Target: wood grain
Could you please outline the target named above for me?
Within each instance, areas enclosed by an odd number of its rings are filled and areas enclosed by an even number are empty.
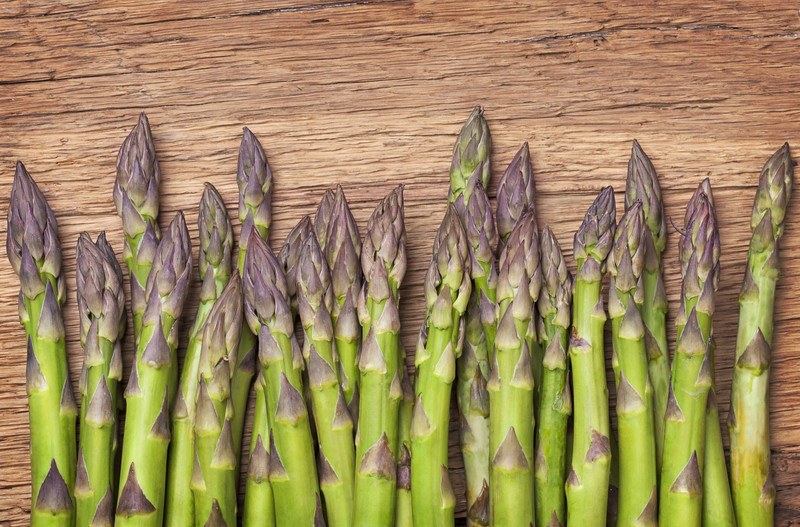
[[[494,139],[492,196],[501,171],[523,141],[530,141],[536,175],[539,222],[551,225],[569,254],[573,233],[596,192],[605,184],[622,191],[631,138],[638,138],[659,170],[668,216],[681,219],[687,198],[702,177],[711,177],[719,210],[723,248],[721,284],[716,319],[719,395],[723,420],[727,415],[740,286],[749,231],[749,214],[759,170],[769,155],[784,141],[800,145],[800,21],[795,1],[706,3],[672,0],[661,2],[491,2],[354,0],[350,1],[196,2],[72,1],[59,3],[6,1],[0,7],[0,210],[7,208],[14,160],[23,160],[46,194],[58,217],[69,293],[66,314],[72,381],[75,388],[82,359],[74,300],[74,246],[79,232],[107,230],[110,242],[121,251],[121,227],[111,200],[116,150],[141,110],[148,111],[162,168],[162,216],[165,222],[181,209],[193,224],[203,180],[216,184],[235,214],[235,156],[243,124],[249,126],[264,142],[275,174],[273,246],[277,247],[299,217],[312,211],[324,188],[342,182],[362,228],[377,199],[397,183],[405,183],[410,266],[402,294],[403,342],[412,351],[423,316],[422,281],[434,232],[445,208],[450,154],[455,135],[474,104],[484,105]],[[778,293],[771,409],[779,525],[800,525],[799,341],[791,333],[799,318],[800,228],[792,205],[783,242],[783,277]],[[0,462],[0,524],[27,525],[30,492],[23,336],[16,310],[18,281],[0,248]],[[672,233],[666,255],[668,293],[674,314],[679,290],[676,233]],[[463,494],[463,475],[453,427],[451,465],[456,493]],[[130,367],[130,342],[124,359]]]

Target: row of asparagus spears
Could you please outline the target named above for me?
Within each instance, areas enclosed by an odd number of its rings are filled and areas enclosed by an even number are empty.
[[[490,177],[491,136],[481,108],[473,111],[456,140],[450,174],[449,204],[436,235],[424,286],[426,315],[415,351],[413,385],[400,336],[399,293],[407,267],[402,185],[387,194],[370,216],[363,239],[341,187],[325,192],[316,213],[298,222],[277,254],[270,247],[272,173],[261,143],[245,128],[237,165],[241,230],[237,248],[224,200],[212,185],[206,185],[198,210],[200,296],[179,369],[179,329],[193,268],[191,241],[182,212],[161,232],[159,225],[159,167],[148,121],[144,113],[119,150],[113,196],[124,230],[123,258],[129,273],[135,357],[123,392],[122,346],[127,324],[123,272],[105,236],[80,235],[77,245],[77,300],[84,357],[78,408],[69,383],[62,312],[65,295],[56,217],[22,163],[17,165],[8,217],[7,253],[20,282],[19,312],[27,337],[27,387],[31,422],[32,526],[216,526],[220,525],[453,526],[456,498],[447,473],[451,391],[457,399],[459,440],[466,474],[467,521],[470,526],[606,525],[610,504],[619,526],[679,525],[772,525],[775,495],[770,468],[768,390],[778,252],[794,172],[788,144],[777,151],[762,170],[751,222],[753,232],[742,291],[729,424],[730,471],[726,464],[715,393],[714,297],[719,281],[720,242],[710,182],[703,181],[688,203],[680,236],[682,290],[674,355],[670,361],[662,256],[668,235],[658,179],[652,163],[635,140],[628,168],[624,214],[617,223],[613,188],[604,187],[587,212],[573,240],[574,279],[552,230],[538,228],[532,165],[527,144],[513,157],[498,186],[495,212],[486,192]],[[611,430],[603,331],[610,317],[617,436]],[[243,507],[238,511],[237,492],[241,457],[247,458]],[[252,390],[254,394],[252,432],[246,444],[242,432]],[[124,430],[118,411],[125,406]]]

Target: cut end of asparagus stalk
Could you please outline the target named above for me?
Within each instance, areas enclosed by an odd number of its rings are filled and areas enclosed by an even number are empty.
[[[490,162],[491,140],[488,125],[483,115],[482,107],[476,107],[471,114],[462,128],[454,147],[450,173],[450,200],[453,201],[465,190],[468,180],[474,175],[479,178],[484,186],[488,184],[490,175]]]
[[[262,145],[253,133],[245,127],[240,145],[237,170],[237,183],[239,191],[239,217],[242,224],[242,231],[240,239],[240,252],[246,251],[250,237],[250,233],[254,228],[262,238],[267,239],[271,223],[271,215],[272,173]]]
[[[598,280],[602,271],[601,267],[605,261],[611,249],[613,243],[616,224],[615,217],[616,211],[613,187],[608,186],[603,188],[587,212],[582,223],[575,235],[573,243],[574,256],[582,273],[584,269],[583,262],[590,258],[602,265],[595,266]]]
[[[656,171],[651,161],[635,138],[632,145],[631,155],[628,165],[625,202],[626,208],[630,208],[636,200],[641,201],[645,220],[652,234],[656,251],[660,254],[665,248],[667,235],[666,218],[663,211],[663,205],[660,185]]]
[[[387,278],[391,289],[395,294],[405,276],[406,268],[406,251],[405,244],[406,236],[404,220],[403,185],[392,190],[375,209],[368,221],[366,233],[362,248],[361,262],[364,279],[371,285],[370,290],[374,289],[373,285],[385,283]],[[371,276],[376,271],[387,276],[382,279],[375,279]]]
[[[117,159],[117,170],[113,196],[118,213],[122,219],[126,236],[135,237],[145,232],[149,223],[155,226],[159,211],[159,191],[160,171],[155,151],[149,122],[145,113],[141,113],[137,124],[123,142],[120,148]]]
[[[785,143],[767,162],[762,170],[754,203],[751,223],[751,227],[754,231],[758,229],[760,223],[766,218],[771,222],[774,239],[779,239],[782,235],[786,208],[790,198],[792,189],[794,168],[794,162],[791,156],[789,145]]]
[[[514,227],[523,213],[529,209],[535,209],[535,191],[533,170],[528,143],[526,141],[517,152],[501,178],[497,193],[497,228],[501,243],[505,243]]]

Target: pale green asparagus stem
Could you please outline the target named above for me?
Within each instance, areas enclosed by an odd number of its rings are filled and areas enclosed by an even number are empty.
[[[69,382],[65,343],[65,332],[61,309],[65,295],[64,277],[61,273],[61,255],[56,218],[43,195],[22,164],[18,161],[9,205],[6,247],[9,260],[20,281],[19,316],[27,337],[27,360],[26,385],[29,405],[32,500],[30,523],[35,527],[73,526],[75,519],[75,507],[72,495],[76,462],[76,421],[77,409]]]
[[[606,519],[611,457],[608,394],[606,382],[603,334],[606,318],[601,293],[605,262],[613,243],[615,228],[615,208],[613,188],[605,187],[589,209],[574,239],[574,254],[577,264],[577,272],[573,298],[572,335],[569,348],[572,372],[574,403],[573,407],[574,417],[572,457],[566,484],[568,524],[588,527],[605,525]]]
[[[195,521],[194,499],[191,484],[195,456],[194,429],[203,329],[206,319],[220,293],[227,283],[232,273],[233,230],[223,200],[212,185],[207,183],[200,202],[198,217],[198,227],[200,242],[199,263],[198,267],[201,280],[200,299],[184,357],[176,400],[172,411],[171,438],[167,471],[167,481],[164,525],[168,527],[183,527]]]
[[[777,281],[780,273],[778,243],[783,233],[786,210],[792,191],[794,165],[788,144],[784,144],[772,157],[762,170],[753,209],[751,224],[753,233],[749,247],[744,281],[739,297],[740,308],[731,404],[728,423],[731,447],[731,480],[737,520],[742,527],[756,527],[774,525],[775,490],[770,462],[769,404],[769,382],[773,335],[773,314]]]
[[[397,476],[397,497],[395,519],[395,527],[413,527],[413,499],[411,493],[411,428],[413,416],[414,395],[407,372],[405,370],[405,353],[403,349],[401,365],[401,375],[402,399],[400,406],[398,433]]]
[[[166,477],[167,453],[170,440],[170,423],[169,412],[178,387],[177,349],[179,321],[190,280],[191,266],[191,243],[182,213],[178,213],[158,246],[146,287],[147,305],[144,312],[142,332],[138,341],[135,360],[125,391],[127,409],[122,454],[119,494],[116,515],[116,526],[161,526],[163,522]]]
[[[242,526],[247,527],[271,527],[275,525],[275,504],[271,486],[269,482],[270,456],[268,450],[270,446],[270,426],[268,420],[268,414],[266,396],[266,384],[260,371],[254,383],[255,401],[253,427],[250,446],[248,472],[246,482]]]
[[[119,397],[119,383],[122,377],[122,361],[121,340],[124,334],[126,322],[122,273],[113,250],[102,233],[94,243],[87,233],[82,233],[79,238],[76,251],[77,288],[76,292],[81,332],[81,339],[85,353],[80,385],[81,399],[80,445],[75,490],[77,505],[77,526],[113,525],[114,519],[117,441]]]

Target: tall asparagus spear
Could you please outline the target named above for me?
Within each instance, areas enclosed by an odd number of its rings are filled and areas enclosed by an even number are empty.
[[[145,113],[141,113],[137,124],[123,142],[118,153],[116,177],[113,195],[117,211],[122,220],[125,237],[124,252],[124,259],[130,272],[131,304],[134,326],[134,340],[138,343],[142,328],[142,320],[146,308],[147,300],[145,293],[146,284],[153,262],[159,242],[159,229],[157,221],[159,210],[159,191],[160,171],[153,143],[149,122]]]
[[[751,222],[753,232],[748,253],[744,282],[739,297],[740,309],[731,405],[728,422],[731,446],[731,479],[737,519],[742,526],[772,526],[775,501],[775,491],[770,464],[770,447],[768,403],[770,363],[772,359],[773,315],[776,283],[779,277],[778,243],[783,233],[786,210],[792,191],[794,165],[788,144],[784,144],[770,159],[762,170],[754,204]]]
[[[232,431],[233,404],[230,395],[232,368],[236,363],[236,353],[242,325],[242,295],[240,277],[234,275],[215,301],[204,326],[199,364],[199,387],[196,393],[196,418],[194,422],[196,462],[191,480],[195,503],[195,526],[216,525],[236,526],[237,516],[237,460],[234,454]]]
[[[566,476],[568,419],[572,409],[572,403],[568,377],[567,351],[570,322],[570,308],[572,292],[572,280],[558,242],[550,229],[546,226],[542,232],[540,246],[542,273],[542,286],[536,307],[540,316],[539,337],[541,347],[544,351],[541,394],[537,417],[535,467],[536,525],[555,527],[566,525],[566,498],[564,490]]]
[[[75,491],[77,504],[77,526],[113,525],[115,499],[117,439],[118,386],[122,376],[122,361],[121,340],[124,334],[126,322],[122,273],[113,251],[102,232],[94,243],[86,232],[79,236],[76,253],[77,287],[76,292],[82,341],[85,355],[81,378],[81,430]]]
[[[309,236],[303,245],[297,276],[299,310],[305,335],[303,350],[309,381],[313,411],[320,448],[320,485],[325,501],[328,524],[332,526],[351,526],[353,519],[353,506],[355,451],[353,435],[353,422],[348,410],[344,394],[339,385],[339,367],[335,344],[331,313],[334,303],[332,283],[337,278],[331,277],[325,257],[315,236]]]
[[[324,249],[332,279],[334,302],[331,313],[335,343],[340,365],[340,383],[353,419],[357,421],[358,401],[358,370],[357,359],[361,341],[361,330],[358,319],[357,308],[358,295],[362,285],[362,271],[360,263],[361,241],[358,228],[349,208],[343,189],[339,185],[336,190],[331,216],[325,236]]]
[[[263,239],[253,233],[250,240],[243,275],[243,288],[245,300],[245,314],[250,330],[259,335],[259,359],[265,384],[267,411],[271,434],[269,462],[269,477],[275,504],[276,524],[280,526],[315,525],[323,519],[314,455],[314,448],[308,414],[303,397],[303,382],[302,377],[303,359],[295,338],[293,319],[289,302],[286,278],[276,257]]]
[[[165,493],[167,454],[170,437],[169,411],[177,390],[178,380],[176,349],[178,344],[179,321],[189,284],[192,266],[190,237],[182,214],[178,212],[158,246],[145,290],[147,304],[144,311],[142,331],[138,341],[134,364],[125,391],[127,409],[123,443],[119,493],[116,515],[116,526],[161,526],[163,521]]]
[[[198,226],[200,242],[199,263],[198,267],[201,280],[200,301],[190,334],[182,368],[176,402],[172,411],[171,438],[167,476],[165,512],[165,526],[180,527],[194,522],[194,498],[191,485],[195,454],[194,441],[194,426],[204,323],[215,302],[230,278],[232,271],[233,230],[222,198],[211,184],[207,183],[199,205]]]
[[[253,232],[263,239],[268,241],[271,222],[272,173],[264,149],[253,133],[245,126],[239,152],[237,170],[237,183],[239,191],[239,216],[242,226],[239,240],[238,259],[238,270],[241,277],[250,238]],[[252,379],[258,369],[257,362],[257,337],[248,329],[247,324],[243,324],[237,352],[237,362],[231,383],[231,397],[234,409],[232,431],[236,460],[240,459],[244,422]]]
[[[395,520],[396,488],[399,408],[402,397],[401,377],[398,372],[402,355],[399,331],[398,291],[406,270],[406,240],[403,209],[403,189],[401,185],[388,194],[371,215],[362,247],[361,262],[365,282],[359,298],[359,317],[363,330],[363,347],[359,358],[360,381],[359,418],[356,446],[355,526],[371,526],[392,525]]]
[[[494,348],[496,325],[496,289],[497,273],[494,260],[494,251],[497,241],[497,236],[490,204],[484,188],[479,179],[471,177],[465,190],[455,199],[455,207],[464,225],[468,248],[468,261],[472,284],[472,294],[467,310],[465,321],[465,340],[462,353],[457,362],[457,392],[460,417],[460,442],[466,475],[468,524],[475,526],[487,526],[489,521],[489,398],[486,385],[489,374],[489,350]]]
[[[425,296],[427,308],[426,330],[422,332],[424,343],[418,347],[416,358],[415,399],[411,432],[411,490],[415,525],[452,525],[454,520],[455,499],[447,472],[448,462],[447,452],[451,385],[455,379],[456,361],[461,351],[464,329],[464,316],[471,291],[471,281],[466,267],[468,255],[467,236],[452,204],[446,212],[433,243],[433,256],[425,279]]]
[[[644,233],[646,247],[642,275],[643,300],[640,309],[645,328],[645,342],[648,358],[648,371],[653,390],[654,421],[657,455],[656,462],[659,475],[664,445],[665,414],[669,390],[670,370],[666,328],[666,319],[668,308],[662,273],[662,254],[665,248],[667,230],[660,187],[657,175],[652,163],[637,141],[634,139],[628,167],[625,201],[625,206],[628,210],[638,199],[642,204],[642,209],[649,233]]]
[[[648,246],[645,240],[650,234],[644,218],[642,202],[637,200],[628,209],[616,228],[614,244],[608,258],[607,265],[611,276],[608,307],[612,325],[613,359],[617,389],[616,409],[619,439],[619,501],[617,526],[655,526],[657,517],[657,492],[656,447],[654,425],[653,392],[648,373],[648,360],[645,341],[645,331],[640,309],[644,301],[643,272]]]
[[[296,316],[298,310],[297,287],[297,272],[303,246],[307,238],[315,235],[314,226],[309,216],[304,216],[290,231],[277,257],[286,275],[288,298],[293,312]]]
[[[497,291],[499,318],[491,374],[487,385],[490,403],[491,508],[491,525],[532,525],[534,521],[534,485],[533,481],[534,425],[533,391],[534,383],[531,361],[536,331],[534,312],[534,299],[538,298],[541,282],[538,236],[534,211],[530,210],[523,214],[509,237],[500,258]]]
[[[76,434],[75,430],[77,410],[69,382],[66,356],[64,327],[61,310],[65,295],[64,277],[61,273],[61,252],[56,219],[45,198],[21,162],[17,162],[8,212],[6,248],[9,260],[20,281],[19,316],[27,337],[27,362],[26,383],[29,407],[32,495],[31,526],[72,526],[75,520],[75,508],[72,497],[76,458]]]
[[[528,144],[526,141],[515,155],[501,178],[497,192],[497,229],[499,237],[498,251],[501,252],[507,240],[522,214],[529,209],[535,209],[535,190],[533,176],[533,171]]]
[[[610,432],[603,335],[606,317],[601,296],[602,279],[606,260],[613,243],[615,228],[615,206],[613,188],[605,187],[592,204],[574,238],[573,251],[578,265],[573,297],[573,332],[569,346],[574,394],[574,424],[572,458],[566,484],[566,493],[568,508],[568,524],[586,526],[605,525],[610,471]]]
[[[465,189],[470,178],[474,176],[481,182],[484,187],[488,185],[490,174],[491,135],[481,107],[475,107],[462,128],[454,146],[450,172],[450,189],[449,198],[452,203]]]
[[[702,480],[706,426],[706,409],[708,392],[712,382],[708,346],[711,333],[715,291],[717,287],[719,266],[719,237],[713,207],[701,186],[687,205],[687,221],[680,247],[682,274],[682,307],[676,320],[678,337],[672,368],[672,377],[666,415],[665,446],[661,476],[659,506],[659,524],[668,527],[674,525],[685,527],[701,525],[702,515],[703,484]]]

